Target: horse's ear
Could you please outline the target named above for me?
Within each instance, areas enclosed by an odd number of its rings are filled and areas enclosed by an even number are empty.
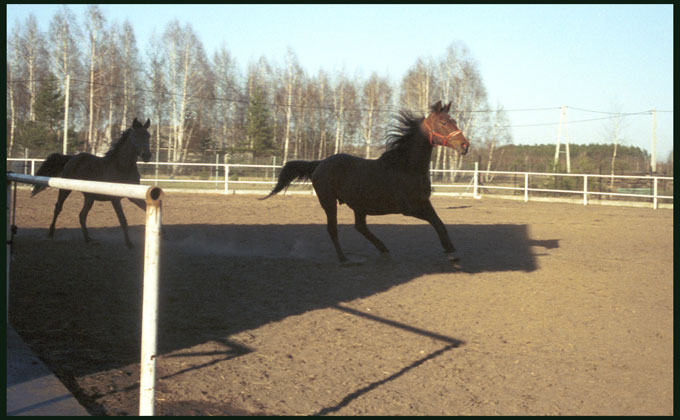
[[[433,105],[431,107],[432,112],[438,113],[440,112],[442,108],[441,104],[441,100],[439,101]]]
[[[148,129],[150,125],[150,119],[147,119],[147,121],[144,126],[144,128],[147,128]]]
[[[137,128],[141,126],[141,123],[136,119],[138,118],[134,118],[132,125],[133,128]]]
[[[451,105],[452,105],[452,101],[451,101],[443,108],[443,112],[448,113],[449,113]]]

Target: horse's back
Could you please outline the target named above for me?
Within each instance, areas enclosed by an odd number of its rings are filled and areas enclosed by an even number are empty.
[[[395,185],[395,175],[391,169],[378,160],[366,159],[346,154],[335,154],[322,161],[312,175],[311,179],[315,190],[320,199],[337,199],[340,204],[346,204],[354,210],[366,214],[386,214],[400,212],[399,207],[398,181]]]
[[[140,184],[140,175],[135,163],[129,170],[123,171],[117,169],[114,162],[109,162],[103,157],[96,156],[86,152],[82,152],[77,154],[71,159],[65,165],[61,175],[63,178],[76,179],[90,181],[123,183],[134,184]],[[89,193],[84,193],[91,196],[96,200],[101,201],[109,201],[114,197],[105,195],[100,195]]]
[[[66,163],[62,172],[62,177],[66,178],[97,181],[100,181],[103,174],[103,165],[101,164],[102,158],[85,152],[81,152],[76,155]]]

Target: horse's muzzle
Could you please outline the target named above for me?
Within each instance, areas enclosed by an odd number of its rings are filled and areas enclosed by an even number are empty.
[[[151,157],[151,153],[149,152],[143,152],[141,156],[143,160],[145,163],[149,162],[149,161]]]

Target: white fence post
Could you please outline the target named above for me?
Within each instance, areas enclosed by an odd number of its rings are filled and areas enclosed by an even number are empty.
[[[481,197],[478,192],[478,180],[479,174],[478,170],[479,164],[478,162],[475,162],[474,170],[473,191],[473,198],[478,199],[482,198]]]
[[[584,189],[583,200],[583,204],[586,205],[588,204],[587,195],[588,197],[587,190],[588,176],[586,175],[584,175]]]
[[[524,201],[527,202],[528,202],[529,199],[528,194],[529,176],[529,172],[525,173],[524,192]]]
[[[654,177],[654,182],[653,187],[654,187],[653,191],[654,195],[653,200],[653,208],[656,209],[657,209],[658,205],[658,178],[656,177]]]
[[[229,177],[229,164],[225,164],[224,166],[225,170],[225,182],[224,193],[227,194],[229,193],[228,187]]]

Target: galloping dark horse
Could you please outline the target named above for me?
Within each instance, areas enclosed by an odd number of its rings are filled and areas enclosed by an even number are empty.
[[[433,146],[438,145],[450,147],[462,155],[469,151],[469,142],[458,128],[456,121],[448,115],[451,103],[443,107],[440,100],[431,107],[431,113],[425,118],[417,118],[407,112],[401,112],[398,118],[400,125],[387,135],[387,149],[378,159],[369,160],[345,154],[337,154],[320,161],[290,161],[283,167],[276,186],[265,199],[285,189],[295,180],[311,179],[321,205],[327,216],[327,229],[341,263],[348,262],[339,245],[337,230],[337,202],[346,204],[355,212],[355,228],[382,253],[389,252],[384,244],[367,229],[366,216],[399,213],[427,221],[435,228],[447,257],[453,261],[458,261],[453,256],[454,249],[445,227],[430,202],[431,186],[429,178],[429,167]]]
[[[150,125],[150,119],[143,126],[135,117],[132,127],[123,132],[120,138],[104,156],[100,157],[87,153],[80,153],[76,155],[65,155],[57,153],[50,154],[35,175],[42,176],[58,176],[65,178],[105,182],[112,182],[134,184],[140,184],[140,176],[137,166],[137,157],[141,156],[145,163],[150,160],[149,140],[150,136],[147,130]],[[83,235],[86,242],[90,242],[86,224],[87,215],[95,201],[110,201],[116,213],[125,237],[125,242],[129,249],[133,247],[127,232],[127,221],[121,205],[121,197],[117,197],[90,193],[84,193],[84,203],[79,217]],[[53,237],[57,218],[62,209],[64,202],[72,191],[60,189],[49,231],[49,237]],[[147,204],[142,199],[129,199],[144,211]],[[37,185],[33,188],[32,196],[47,188]]]

